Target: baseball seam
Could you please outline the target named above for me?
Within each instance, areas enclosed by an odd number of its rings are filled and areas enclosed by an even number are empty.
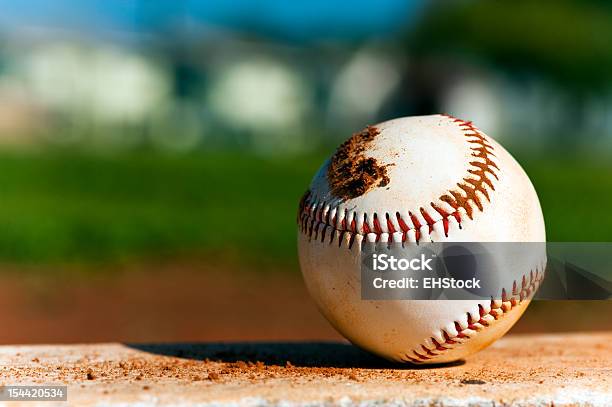
[[[447,115],[443,115],[460,127],[470,146],[472,159],[469,163],[468,174],[457,184],[428,205],[412,211],[391,213],[385,212],[383,217],[376,213],[364,213],[362,218],[358,220],[356,212],[340,211],[336,199],[329,201],[313,195],[309,189],[301,199],[298,215],[299,229],[311,240],[318,240],[332,244],[336,239],[339,247],[344,245],[351,249],[356,241],[358,250],[363,242],[406,242],[415,243],[447,239],[454,230],[461,229],[468,220],[473,220],[475,209],[482,212],[485,206],[484,201],[490,202],[490,192],[495,190],[495,184],[499,179],[500,170],[496,162],[494,149],[485,136],[470,122]],[[506,289],[502,290],[501,300],[492,299],[487,303],[478,304],[478,315],[466,314],[465,320],[454,320],[453,329],[441,328],[439,334],[424,340],[418,348],[411,350],[400,358],[404,361],[418,364],[430,362],[468,341],[480,332],[491,326],[525,301],[532,297],[544,276],[544,264],[522,277],[519,285],[515,280],[509,297]]]
[[[515,280],[509,297],[506,289],[502,289],[501,299],[491,299],[487,310],[486,305],[478,304],[479,312],[477,318],[468,312],[465,320],[454,320],[454,333],[448,329],[441,329],[437,338],[433,336],[422,342],[420,346],[403,355],[402,361],[418,364],[435,362],[436,358],[443,355],[448,351],[467,342],[479,332],[490,327],[526,300],[530,300],[544,278],[544,265],[541,269],[531,270],[528,276],[523,275],[520,286]]]
[[[452,188],[440,196],[437,201],[403,215],[398,212],[392,214],[385,212],[384,218],[374,211],[369,217],[365,212],[362,219],[357,219],[356,212],[349,212],[347,208],[342,213],[337,206],[313,196],[310,191],[306,192],[300,202],[298,221],[300,230],[311,239],[319,239],[323,242],[328,235],[330,244],[337,238],[339,246],[342,244],[344,235],[348,234],[347,245],[351,249],[358,236],[363,243],[363,237],[372,242],[409,242],[434,241],[431,237],[432,233],[446,237],[455,229],[461,229],[466,219],[473,220],[474,206],[480,211],[484,211],[483,198],[490,202],[489,191],[495,191],[494,180],[498,180],[499,167],[494,159],[493,147],[479,130],[471,122],[455,118],[449,115],[443,115],[460,127],[470,146],[472,159],[469,163],[466,176]]]

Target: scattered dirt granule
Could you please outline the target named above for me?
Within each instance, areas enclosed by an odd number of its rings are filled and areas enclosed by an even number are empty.
[[[333,195],[343,199],[351,199],[362,195],[374,187],[383,187],[388,185],[390,180],[387,174],[387,165],[380,165],[375,158],[365,156],[365,152],[375,138],[380,133],[378,129],[372,126],[369,126],[360,132],[354,134],[338,148],[332,158],[327,171],[327,178]]]
[[[478,379],[463,379],[459,382],[462,384],[475,385],[479,385],[486,384],[486,382],[482,380]]]

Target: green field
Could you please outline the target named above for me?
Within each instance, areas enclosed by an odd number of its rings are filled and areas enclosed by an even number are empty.
[[[296,212],[298,201],[325,154],[286,157],[259,157],[244,153],[197,153],[186,155],[140,152],[102,155],[80,152],[47,151],[43,152],[0,152],[0,262],[34,263],[110,262],[153,257],[201,256],[213,253],[241,258],[247,261],[291,261],[295,258]],[[536,185],[544,209],[549,240],[580,241],[596,240],[607,241],[612,237],[612,161],[587,159],[587,155],[566,156],[560,153],[543,159],[533,154],[518,157]]]

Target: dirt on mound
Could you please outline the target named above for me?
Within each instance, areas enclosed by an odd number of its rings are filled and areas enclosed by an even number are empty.
[[[0,373],[4,381],[13,385],[66,384],[70,405],[87,406],[110,405],[166,406],[187,405],[248,406],[304,405],[319,406],[353,405],[486,406],[498,405],[545,406],[611,405],[610,374],[612,333],[601,332],[554,335],[508,335],[489,348],[463,361],[445,365],[419,366],[390,364],[343,342],[267,342],[167,344],[119,344],[0,346]]]

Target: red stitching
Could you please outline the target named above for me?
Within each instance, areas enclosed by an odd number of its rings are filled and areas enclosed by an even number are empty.
[[[454,325],[457,332],[457,336],[451,336],[445,330],[441,329],[442,335],[445,341],[441,343],[433,337],[429,338],[433,345],[433,348],[428,348],[424,340],[420,347],[428,355],[426,356],[413,349],[411,353],[418,357],[413,357],[410,353],[403,355],[403,359],[408,362],[419,364],[436,358],[452,348],[445,347],[444,344],[450,345],[463,344],[470,339],[471,330],[478,332],[485,329],[491,325],[485,318],[490,317],[496,320],[510,312],[523,302],[524,298],[529,298],[536,290],[543,278],[544,273],[536,269],[535,272],[531,270],[528,276],[524,275],[521,280],[521,289],[517,294],[521,298],[512,297],[503,299],[506,294],[506,290],[502,290],[502,301],[491,299],[490,306],[491,310],[487,313],[481,304],[478,305],[479,309],[480,318],[476,323],[468,312],[467,317],[467,328],[463,329],[459,321],[454,321]],[[518,286],[515,280],[512,286]]]
[[[419,242],[422,236],[421,227],[426,225],[430,234],[434,231],[434,224],[441,222],[445,237],[449,237],[450,219],[454,219],[460,229],[463,221],[461,211],[472,220],[475,205],[479,211],[485,210],[479,194],[490,200],[488,188],[493,191],[495,190],[491,176],[497,181],[499,168],[491,157],[495,157],[492,147],[478,129],[473,126],[472,122],[463,120],[444,114],[449,119],[458,124],[470,144],[475,144],[471,149],[474,157],[484,161],[471,161],[467,172],[477,179],[466,176],[456,184],[456,188],[439,197],[440,201],[444,202],[454,209],[450,212],[445,210],[433,201],[429,203],[430,209],[423,207],[417,208],[425,224],[412,212],[408,212],[408,219],[404,219],[397,211],[395,215],[395,219],[400,230],[396,230],[392,217],[389,213],[385,213],[386,222],[384,223],[388,232],[389,242],[393,242],[397,238],[393,235],[401,230],[401,242],[408,240],[408,233],[414,233],[415,240]],[[372,214],[372,227],[368,220],[368,214],[363,214],[362,230],[358,230],[354,212],[350,224],[347,228],[348,209],[339,223],[337,213],[330,219],[328,202],[318,202],[313,197],[311,191],[307,191],[301,199],[298,217],[298,223],[302,232],[306,233],[311,238],[319,238],[318,231],[322,229],[321,241],[323,241],[326,227],[329,226],[338,232],[339,241],[346,231],[352,235],[349,241],[351,247],[356,234],[364,236],[374,233],[376,242],[380,240],[383,230],[377,213]],[[437,221],[432,216],[431,209],[443,218]],[[337,234],[330,233],[330,244]]]

